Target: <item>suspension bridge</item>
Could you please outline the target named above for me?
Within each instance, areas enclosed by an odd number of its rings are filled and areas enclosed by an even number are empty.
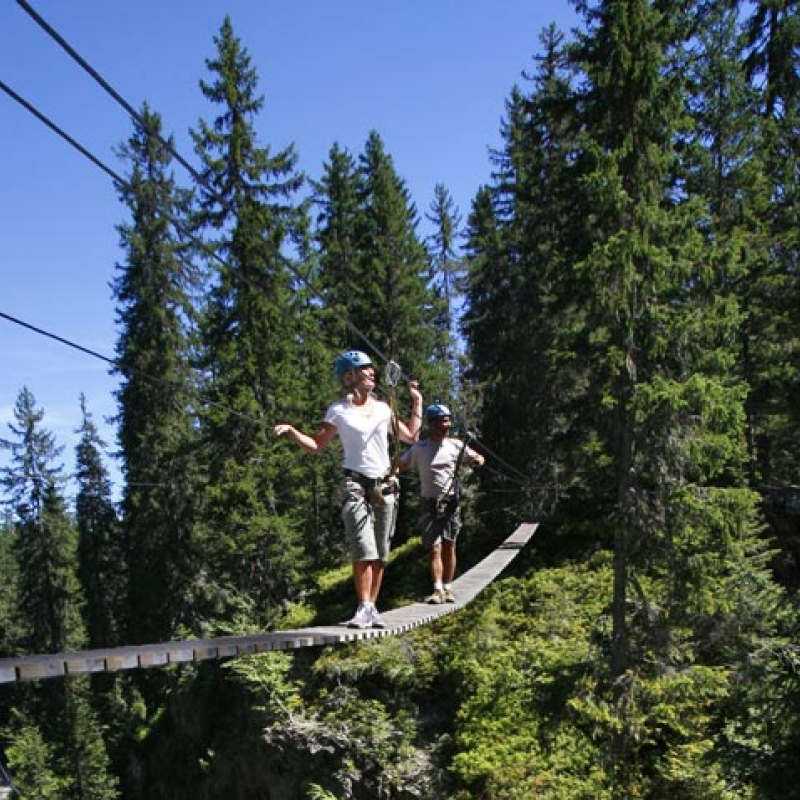
[[[523,523],[497,548],[471,569],[455,580],[453,586],[457,601],[451,604],[432,605],[420,602],[382,612],[386,628],[353,629],[342,625],[320,626],[294,630],[277,630],[242,636],[230,636],[54,654],[42,654],[0,659],[0,683],[9,683],[100,672],[107,672],[190,663],[272,651],[341,644],[394,635],[400,635],[420,626],[430,623],[467,605],[501,573],[526,545],[537,529],[536,523]]]

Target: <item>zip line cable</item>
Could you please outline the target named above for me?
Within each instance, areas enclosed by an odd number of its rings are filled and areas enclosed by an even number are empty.
[[[44,330],[24,321],[10,315],[0,310],[0,317],[38,334],[54,340],[60,343],[96,358],[118,368],[117,362],[113,359],[90,349],[70,341],[60,336]]]
[[[140,114],[56,31],[24,0],[17,0],[18,4],[119,104],[142,128],[146,135],[155,137],[211,196],[225,208],[227,204],[196,169],[180,154],[170,142],[149,128]],[[131,191],[130,184],[30,103],[0,80],[0,88],[47,127],[72,146],[111,178],[119,188]],[[399,376],[410,382],[410,377],[394,362],[350,320],[338,311],[339,319],[385,363],[397,367]],[[171,216],[167,218],[178,234],[185,237],[212,258],[228,269],[233,269],[213,248],[196,237]],[[528,478],[519,470],[505,461],[477,438],[473,437],[474,441],[494,459],[526,482]],[[304,278],[300,276],[289,259],[282,254],[277,254],[293,278],[301,285],[309,288]],[[239,274],[240,278],[254,291],[260,291],[245,275]],[[116,363],[101,355],[85,351],[111,363]],[[64,343],[77,349],[86,349],[65,340]],[[235,414],[239,413],[232,409],[226,409]],[[55,339],[59,338],[54,335],[46,334]],[[239,414],[248,420],[252,418]]]
[[[115,183],[125,184],[122,178],[73,138],[54,123],[30,103],[9,87],[4,81],[0,80],[0,88],[13,99],[52,131],[62,138],[104,172],[111,177]]]
[[[29,330],[37,334],[53,340],[105,362],[121,372],[121,368],[118,361],[32,324],[4,312],[0,309],[0,317],[12,323]],[[264,425],[264,422],[220,403],[206,398],[201,398],[202,403],[227,412],[249,422],[259,425]],[[137,376],[163,386],[171,386],[172,382],[163,378],[157,377],[141,371],[134,371]]]
[[[515,467],[504,460],[476,437],[472,438],[480,447],[483,450],[496,461],[507,469],[516,474],[523,485],[527,485],[530,483],[529,476],[527,476]]]
[[[208,184],[203,177],[175,148],[170,141],[164,138],[159,134],[150,130],[142,116],[49,24],[32,7],[26,0],[17,0],[18,5],[86,71],[143,129],[147,134],[155,136],[159,141],[188,172],[192,177],[206,188],[215,199],[220,200],[219,196]]]

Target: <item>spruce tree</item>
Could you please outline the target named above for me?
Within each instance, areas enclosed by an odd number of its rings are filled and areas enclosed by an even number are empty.
[[[598,398],[590,420],[614,475],[614,590],[609,668],[613,688],[607,697],[620,714],[609,742],[616,769],[615,796],[626,796],[638,786],[667,795],[688,775],[703,785],[697,796],[711,796],[723,770],[709,780],[702,760],[682,764],[684,777],[676,776],[669,757],[645,759],[634,731],[635,719],[660,697],[673,697],[673,669],[683,675],[684,689],[697,709],[724,697],[730,657],[743,662],[760,635],[769,630],[777,595],[764,570],[755,496],[742,486],[744,464],[744,386],[733,377],[734,355],[730,347],[741,320],[736,304],[716,294],[730,264],[726,249],[717,249],[700,224],[708,212],[703,200],[685,199],[677,186],[674,144],[684,125],[685,91],[680,56],[687,32],[677,6],[630,0],[620,3],[580,4],[590,26],[574,52],[587,73],[584,181],[596,212],[593,247],[579,267],[591,290],[589,322],[593,329],[592,396]],[[666,727],[654,737],[667,754],[690,730],[683,724]],[[714,733],[696,716],[690,732],[699,752],[708,753]]]
[[[13,655],[18,638],[17,593],[18,572],[14,555],[14,529],[12,515],[0,507],[0,511],[3,515],[3,519],[0,523],[0,574],[4,576],[0,586],[0,657],[7,657]]]
[[[307,224],[305,207],[295,198],[303,182],[292,145],[274,153],[257,141],[256,125],[264,100],[257,92],[258,77],[248,52],[234,32],[230,19],[226,17],[215,41],[217,54],[206,62],[211,78],[199,84],[216,115],[211,123],[201,120],[192,138],[202,163],[203,187],[194,211],[197,231],[211,234],[214,277],[201,323],[201,365],[204,375],[201,423],[208,483],[205,493],[204,556],[218,589],[215,614],[228,617],[236,613],[263,626],[279,612],[282,604],[299,592],[305,557],[298,521],[283,510],[294,508],[298,479],[283,463],[268,435],[272,423],[301,392],[304,366],[295,317],[304,311],[303,299],[295,297],[297,274],[291,259],[292,247],[303,253]]]
[[[85,396],[81,395],[82,422],[78,431],[80,438],[76,452],[78,490],[75,503],[75,514],[78,533],[78,572],[86,602],[85,615],[88,643],[91,648],[116,646],[124,643],[122,636],[122,624],[127,593],[124,550],[121,527],[111,495],[111,484],[102,457],[105,446],[86,404]]]
[[[502,129],[503,148],[493,153],[494,181],[482,206],[495,217],[493,235],[476,229],[470,244],[470,309],[465,316],[465,330],[469,338],[472,374],[483,388],[484,399],[481,426],[484,439],[506,459],[503,472],[520,479],[526,492],[515,505],[543,520],[559,498],[574,502],[580,516],[586,515],[586,495],[597,477],[581,467],[582,441],[574,435],[576,421],[585,418],[586,351],[586,286],[570,266],[587,254],[587,228],[592,217],[580,190],[580,171],[574,160],[579,148],[571,73],[563,36],[551,25],[541,34],[541,55],[534,75],[523,74],[532,84],[529,94],[515,86],[507,103]]]
[[[464,261],[459,253],[462,219],[451,195],[443,184],[436,184],[433,197],[426,218],[434,228],[427,241],[431,274],[429,282],[435,298],[435,321],[441,343],[436,358],[449,366],[452,382],[445,399],[453,405],[458,391],[458,379],[462,366],[462,351],[457,331],[457,324],[460,313],[459,302],[463,292],[465,273]]]
[[[523,412],[519,405],[519,398],[503,389],[508,375],[517,370],[522,362],[516,361],[513,340],[513,327],[503,315],[516,313],[512,294],[509,290],[512,269],[502,228],[495,205],[495,194],[491,187],[485,186],[478,190],[467,220],[465,251],[469,270],[466,308],[462,321],[462,329],[467,340],[469,361],[465,376],[470,385],[470,392],[480,409],[479,433],[481,441],[488,443],[492,452],[500,454],[509,464],[514,455],[509,453],[518,434],[520,416]],[[493,492],[508,488],[504,482],[497,484],[497,479],[506,476],[506,468],[494,472],[482,471],[484,488],[488,490],[487,508],[482,508],[487,529],[491,529],[493,524],[502,525],[508,514],[507,497]]]
[[[11,720],[3,726],[2,735],[10,743],[6,749],[9,767],[14,777],[14,784],[23,797],[34,797],[38,800],[62,800],[69,795],[72,785],[71,780],[62,773],[55,746],[47,742],[38,726],[24,719],[21,713],[15,712]]]
[[[105,730],[91,704],[91,696],[88,690],[88,678],[84,677],[73,677],[65,688],[65,702],[62,721],[63,765],[64,773],[72,780],[71,790],[63,796],[77,800],[116,800],[120,795],[118,778],[112,774],[110,761],[103,737]]]
[[[329,152],[328,161],[323,164],[323,176],[314,183],[314,205],[316,210],[314,234],[319,256],[319,288],[324,301],[320,312],[323,316],[322,328],[325,341],[331,349],[332,358],[350,342],[357,340],[357,333],[351,327],[358,318],[357,311],[361,302],[362,283],[359,267],[359,219],[361,208],[359,191],[360,185],[356,162],[350,153],[335,143]]]
[[[126,558],[128,570],[127,643],[167,640],[182,626],[197,629],[195,596],[199,573],[193,537],[197,491],[194,448],[194,396],[187,325],[191,319],[189,292],[196,278],[187,263],[187,246],[179,234],[185,199],[177,189],[171,171],[171,155],[160,139],[160,118],[146,108],[142,112],[143,125],[138,125],[121,152],[130,164],[131,175],[120,196],[130,210],[131,221],[119,227],[121,244],[125,257],[114,284],[120,328],[116,366],[121,377],[119,425],[119,440],[125,481],[122,502]]]
[[[29,652],[63,652],[80,646],[85,640],[80,617],[81,597],[77,576],[77,538],[62,493],[63,467],[56,462],[63,448],[58,447],[51,432],[42,427],[44,411],[36,408],[35,398],[29,389],[22,388],[14,410],[16,425],[8,424],[16,441],[8,442],[12,452],[10,466],[2,468],[2,483],[8,494],[15,516],[15,552],[19,577],[18,608],[25,646]]]
[[[358,229],[359,245],[358,257],[360,289],[353,305],[351,317],[360,330],[385,357],[399,362],[408,376],[419,378],[428,393],[440,394],[445,392],[448,385],[447,365],[433,363],[433,358],[442,339],[435,326],[435,299],[428,285],[429,265],[426,251],[417,234],[417,212],[402,178],[396,173],[391,156],[386,152],[382,138],[372,130],[359,157],[360,208]]]
[[[315,184],[315,203],[318,210],[315,233],[319,254],[319,286],[327,336],[331,339],[332,353],[351,348],[365,350],[375,360],[379,377],[383,360],[397,360],[407,376],[422,380],[422,391],[445,397],[448,385],[447,365],[434,360],[444,341],[444,332],[436,327],[436,296],[429,285],[430,267],[428,255],[419,237],[417,212],[403,180],[398,174],[379,134],[372,131],[356,164],[348,152],[335,145],[332,149],[321,180]]]
[[[800,257],[800,98],[800,27],[797,22],[800,9],[796,0],[778,0],[748,7],[749,14],[745,22],[745,62],[752,85],[758,93],[757,119],[754,123],[760,133],[759,147],[754,153],[753,175],[761,179],[760,205],[747,204],[743,210],[752,233],[748,246],[749,274],[743,287],[747,309],[744,333],[748,346],[746,368],[751,390],[748,406],[755,476],[761,487],[780,492],[768,499],[784,500],[786,487],[797,483],[800,442],[800,413],[794,398],[800,385],[800,289],[797,264]]]

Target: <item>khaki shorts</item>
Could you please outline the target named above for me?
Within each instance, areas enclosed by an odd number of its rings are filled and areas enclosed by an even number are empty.
[[[461,520],[460,507],[456,506],[453,512],[444,516],[437,513],[436,500],[422,497],[421,501],[420,518],[420,531],[423,545],[427,550],[444,541],[456,542],[461,529]]]
[[[387,563],[397,517],[398,495],[390,495],[385,498],[385,504],[379,505],[369,501],[366,490],[359,481],[348,477],[344,479],[343,490],[342,518],[344,522],[347,541],[352,561],[373,561],[378,560]]]

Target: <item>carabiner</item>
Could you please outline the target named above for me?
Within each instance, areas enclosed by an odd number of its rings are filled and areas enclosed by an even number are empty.
[[[387,386],[394,387],[398,385],[402,375],[402,369],[398,363],[390,360],[386,363],[384,374],[384,380]]]

